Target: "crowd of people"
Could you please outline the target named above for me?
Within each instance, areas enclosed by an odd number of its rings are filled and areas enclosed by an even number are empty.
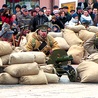
[[[68,6],[63,6],[65,7],[60,8],[56,5],[53,6],[53,10],[46,8],[48,7],[43,7],[37,6],[33,9],[28,10],[26,5],[22,5],[22,6],[18,4],[15,7],[15,13],[11,13],[11,9],[9,8],[8,8],[7,4],[3,4],[1,9],[0,10],[0,24],[1,28],[0,28],[3,33],[5,32],[4,29],[2,31],[2,25],[6,23],[10,25],[12,30],[16,31],[14,32],[12,32],[4,36],[6,33],[3,35],[0,36],[4,37],[6,37],[2,39],[4,40],[6,40],[12,37],[7,35],[16,35],[21,29],[21,27],[26,27],[27,30],[33,32],[35,32],[39,26],[45,24],[43,25],[48,25],[48,31],[59,32],[67,26],[65,25],[75,25],[73,26],[80,24],[87,26],[93,26],[91,25],[98,26],[98,0],[96,0],[96,4],[95,2],[92,7],[90,4],[91,3],[87,3],[83,1],[85,0],[81,0],[81,2],[78,2],[78,4],[75,10],[70,10],[72,11],[68,12]],[[13,28],[17,28],[18,29],[13,29]]]

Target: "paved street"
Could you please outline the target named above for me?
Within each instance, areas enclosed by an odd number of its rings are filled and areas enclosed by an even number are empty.
[[[66,75],[65,75],[63,76],[62,76],[59,83],[57,84],[40,85],[0,85],[0,98],[98,98],[98,85],[94,83],[85,83],[73,82],[69,82],[69,81]]]

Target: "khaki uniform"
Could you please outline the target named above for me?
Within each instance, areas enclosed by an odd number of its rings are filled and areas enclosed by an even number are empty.
[[[94,42],[96,38],[96,33],[95,35],[84,43],[84,47],[87,51],[89,54],[96,53],[98,53],[98,49],[94,46]]]
[[[33,33],[32,36],[28,41],[25,47],[27,51],[34,51],[38,50],[36,51],[41,51],[45,53],[46,55],[48,51],[49,53],[51,50],[60,49],[60,47],[59,47],[57,42],[56,42],[52,36],[48,35],[47,36],[45,40],[44,40],[38,35],[36,34],[38,33]],[[43,41],[44,41],[48,44],[41,50],[39,50],[39,48],[40,46]]]

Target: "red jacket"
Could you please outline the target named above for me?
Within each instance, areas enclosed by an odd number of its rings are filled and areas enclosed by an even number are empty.
[[[1,16],[2,22],[3,24],[5,22],[11,25],[13,21],[13,18],[11,17]]]

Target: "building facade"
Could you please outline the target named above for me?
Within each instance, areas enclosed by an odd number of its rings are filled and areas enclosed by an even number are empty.
[[[46,6],[49,10],[50,8],[51,10],[54,5],[58,5],[59,7],[59,0],[0,0],[1,1],[0,5],[0,9],[4,3],[8,4],[12,9],[16,4],[24,5],[24,4],[28,6],[29,10],[31,8],[33,8],[37,5],[39,5],[41,7]]]

